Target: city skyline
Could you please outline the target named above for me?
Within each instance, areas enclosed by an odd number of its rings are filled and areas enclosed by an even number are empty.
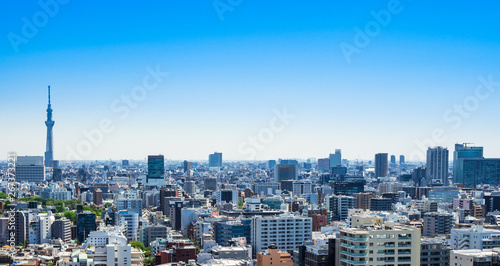
[[[154,3],[147,7],[130,3],[117,6],[105,2],[97,9],[77,3],[61,4],[46,23],[28,41],[12,45],[12,33],[22,37],[23,17],[30,19],[43,8],[36,3],[9,3],[2,14],[6,22],[1,33],[6,37],[0,42],[2,105],[3,120],[9,127],[0,138],[0,155],[13,151],[20,155],[44,155],[46,131],[44,124],[46,104],[46,86],[51,84],[54,118],[58,123],[54,130],[54,160],[66,160],[70,150],[87,139],[84,133],[99,129],[102,119],[110,119],[112,128],[83,160],[144,159],[150,154],[164,154],[167,159],[205,160],[215,151],[222,152],[225,160],[262,160],[282,158],[326,158],[337,149],[342,149],[342,157],[351,160],[373,160],[376,153],[405,155],[408,162],[417,153],[423,163],[428,146],[444,146],[452,150],[455,143],[471,142],[485,148],[485,158],[500,158],[500,143],[493,141],[500,126],[492,123],[500,99],[486,85],[498,91],[498,35],[494,34],[499,25],[492,12],[499,4],[485,1],[485,5],[432,3],[402,1],[387,24],[368,44],[346,60],[342,43],[353,45],[357,30],[378,19],[391,1],[376,1],[369,3],[330,3],[323,1],[307,6],[286,2],[296,9],[283,9],[284,2],[269,3],[245,1],[221,17],[212,4]],[[290,117],[268,142],[252,147],[248,140],[266,130],[277,113],[290,113]],[[130,95],[146,78],[154,88],[135,100],[136,107],[127,107],[121,95]],[[139,19],[131,20],[104,12],[112,9],[125,13],[133,10]],[[461,113],[456,104],[474,106]],[[94,17],[93,21],[79,23],[87,17]],[[93,34],[83,40],[81,33]]]

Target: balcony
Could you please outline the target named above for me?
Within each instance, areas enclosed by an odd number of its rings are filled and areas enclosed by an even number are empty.
[[[352,249],[366,249],[369,247],[366,245],[354,245],[343,243],[341,243],[341,246],[344,247]]]
[[[345,258],[341,258],[340,261],[350,264],[359,265],[365,265],[369,263],[366,261],[360,261],[350,260]]]

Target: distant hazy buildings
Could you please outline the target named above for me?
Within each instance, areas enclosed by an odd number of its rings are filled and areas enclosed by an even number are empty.
[[[215,153],[209,155],[209,167],[222,167],[222,153],[215,152]]]
[[[448,167],[449,163],[448,162],[449,152],[447,148],[441,147],[435,147],[433,148],[429,148],[427,151],[426,177],[428,184],[433,183],[439,183],[444,185],[448,185]]]
[[[388,154],[386,153],[379,153],[375,155],[375,176],[376,178],[381,177],[387,177],[388,173]]]
[[[340,166],[342,164],[342,160],[341,151],[340,149],[336,149],[334,154],[330,154],[329,159],[329,165],[330,169],[332,167]]]
[[[16,181],[21,182],[32,182],[37,183],[45,181],[45,169],[42,156],[21,156],[17,157],[15,169],[16,173]]]
[[[186,161],[186,159],[183,163],[183,169],[184,173],[188,173],[189,174],[192,168],[192,162]]]
[[[330,164],[330,159],[328,158],[321,158],[323,159],[318,159],[318,171],[323,172],[329,172]]]

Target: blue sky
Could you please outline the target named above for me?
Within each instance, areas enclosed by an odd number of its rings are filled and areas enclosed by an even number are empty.
[[[143,159],[149,154],[163,154],[170,159],[207,159],[209,152],[224,152],[224,159],[324,158],[337,147],[343,150],[344,158],[370,160],[378,151],[418,158],[421,153],[420,143],[452,147],[456,142],[471,142],[485,147],[485,156],[500,157],[498,113],[500,86],[485,98],[473,100],[480,76],[500,82],[500,38],[497,14],[500,4],[495,1],[460,2],[406,1],[346,1],[220,1],[219,6],[237,3],[220,17],[213,1],[154,1],[147,3],[128,1],[70,1],[62,3],[47,0],[50,14],[37,2],[7,1],[0,13],[0,62],[1,118],[6,126],[0,136],[0,156],[14,150],[20,155],[43,155],[45,148],[46,87],[50,84],[53,92],[55,159],[71,158],[68,151],[75,150],[82,159]],[[113,103],[132,92],[157,65],[161,71],[170,73],[123,118],[112,107]],[[363,30],[376,21],[371,12],[388,11],[388,5],[398,5],[400,12],[393,14],[387,24],[369,38],[370,42],[347,60],[340,47],[341,43],[355,45],[356,28]],[[248,139],[269,131],[269,123],[276,117],[275,110],[285,109],[295,117],[258,147],[250,145]],[[91,143],[83,132],[94,132],[103,119],[112,123],[113,131],[102,135],[97,144]],[[464,101],[472,106],[463,117],[454,111],[445,119],[446,112]],[[22,33],[27,21],[32,24],[34,16],[37,32],[31,37]],[[437,129],[445,133],[446,139],[437,141],[432,135]],[[23,38],[24,42],[12,45],[12,37]],[[89,142],[90,150],[83,149]]]

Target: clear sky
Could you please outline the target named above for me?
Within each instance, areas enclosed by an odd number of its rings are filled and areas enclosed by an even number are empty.
[[[448,146],[452,152],[454,142],[469,142],[484,146],[486,157],[500,157],[499,124],[500,86],[492,83],[500,82],[500,26],[498,1],[289,1],[231,0],[209,1],[180,0],[158,1],[42,1],[42,6],[36,1],[5,1],[0,12],[0,114],[4,126],[0,138],[0,159],[12,150],[21,155],[43,155],[45,150],[47,93],[47,85],[51,85],[54,114],[54,159],[143,159],[149,154],[163,154],[170,159],[205,159],[214,151],[223,152],[225,160],[326,157],[339,147],[346,159],[372,159],[378,151],[423,160],[421,151],[428,145]],[[153,89],[140,88],[144,81]]]

